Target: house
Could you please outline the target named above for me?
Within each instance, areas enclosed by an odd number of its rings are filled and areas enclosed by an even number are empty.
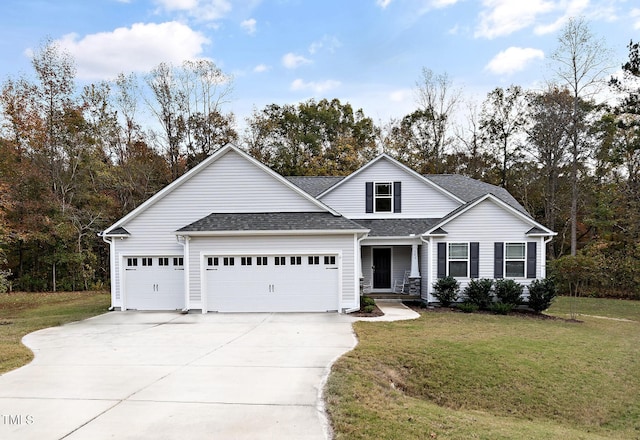
[[[384,153],[347,177],[293,177],[285,178],[232,145],[224,147],[100,234],[110,246],[112,308],[123,310],[193,310],[225,312],[305,312],[328,311],[349,312],[358,310],[362,285],[374,292],[392,292],[397,285],[431,303],[433,284],[438,277],[450,275],[459,279],[463,287],[473,278],[512,278],[526,286],[532,279],[545,277],[545,244],[556,234],[534,220],[506,190],[458,175],[420,175]]]

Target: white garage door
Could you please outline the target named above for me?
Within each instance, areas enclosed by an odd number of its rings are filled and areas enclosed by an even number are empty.
[[[207,307],[208,311],[231,312],[321,312],[338,310],[339,278],[339,260],[337,255],[294,255],[289,254],[264,256],[257,255],[237,256],[214,255],[205,257],[204,262],[207,281]]]
[[[126,309],[147,310],[175,310],[184,308],[184,268],[182,256],[167,256],[159,257],[124,257],[125,271],[125,305]]]

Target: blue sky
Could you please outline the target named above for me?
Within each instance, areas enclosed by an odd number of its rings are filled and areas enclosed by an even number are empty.
[[[226,73],[233,76],[233,96],[227,107],[240,120],[268,104],[296,103],[311,98],[337,98],[363,110],[378,123],[403,116],[416,109],[414,89],[422,68],[448,74],[464,95],[481,101],[490,89],[516,84],[535,89],[552,76],[547,66],[547,58],[556,46],[558,31],[570,16],[583,16],[590,22],[593,33],[603,38],[612,50],[611,64],[617,69],[625,59],[629,40],[640,40],[640,4],[634,0],[272,0],[3,0],[0,4],[0,80],[23,73],[31,74],[29,53],[48,38],[58,41],[76,60],[79,83],[113,78],[119,72],[143,74],[162,61],[178,64],[184,59],[205,58],[212,60]]]

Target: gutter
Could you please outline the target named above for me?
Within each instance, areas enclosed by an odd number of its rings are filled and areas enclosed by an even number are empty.
[[[114,245],[112,237],[107,237],[103,232],[96,234],[102,238],[103,242],[109,244],[110,250],[110,275],[114,274],[113,273]],[[115,307],[113,306],[114,290],[115,287],[113,281],[111,281],[111,291],[112,305],[108,309],[108,311],[114,311]]]
[[[188,235],[180,236],[182,235],[176,235],[176,241],[183,246],[184,270],[184,279],[185,301],[185,307],[181,311],[182,314],[188,314],[190,310],[189,303],[189,275],[188,252],[188,242],[190,238]]]

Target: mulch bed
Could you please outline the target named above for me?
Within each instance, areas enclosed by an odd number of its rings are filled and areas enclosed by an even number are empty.
[[[537,313],[529,309],[518,309],[510,312],[505,316],[511,316],[529,319],[550,320],[578,323],[584,322],[578,320],[548,315],[541,313]],[[419,313],[442,313],[446,312],[451,313],[465,313],[456,307],[427,307],[422,301],[403,301],[403,304],[415,311]],[[496,314],[490,311],[476,311],[475,314]]]
[[[350,314],[351,316],[362,317],[375,317],[384,316],[384,313],[379,309],[377,305],[376,304],[373,311],[369,313],[365,312],[361,309],[358,311],[354,312]]]

